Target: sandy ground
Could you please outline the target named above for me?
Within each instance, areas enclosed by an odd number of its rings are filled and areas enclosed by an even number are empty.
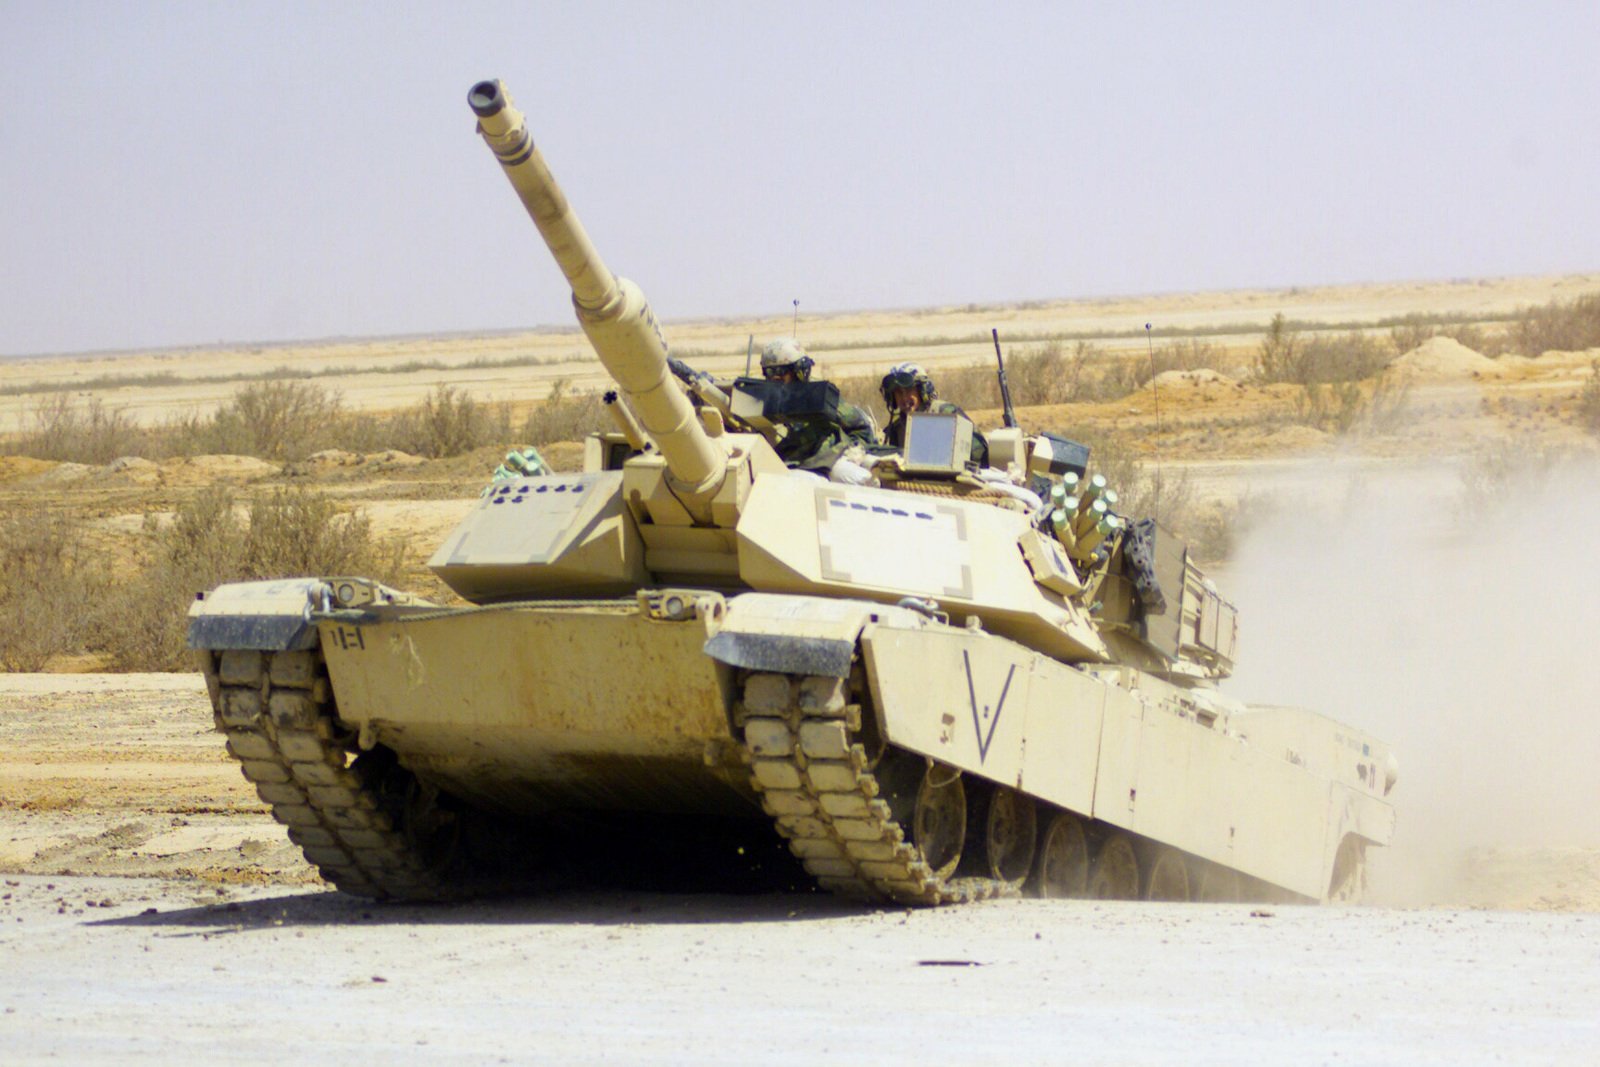
[[[185,675],[0,675],[0,1059],[7,1063],[328,1059],[357,1063],[419,1058],[449,1062],[813,1063],[827,1055],[849,1062],[1388,1062],[1586,1062],[1600,1041],[1600,850],[1559,849],[1463,854],[1453,887],[1426,907],[1184,906],[1021,900],[934,911],[862,910],[818,895],[672,896],[647,893],[561,894],[434,908],[371,905],[324,889],[224,755],[199,678]]]
[[[929,912],[861,911],[818,898],[621,895],[506,901],[445,909],[373,908],[329,892],[258,888],[199,893],[192,883],[28,876],[6,878],[0,909],[0,1052],[7,1062],[136,1062],[783,1063],[1552,1063],[1591,1063],[1600,1038],[1600,917],[1519,913],[1009,901]]]

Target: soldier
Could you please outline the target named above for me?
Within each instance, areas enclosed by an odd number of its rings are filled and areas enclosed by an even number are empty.
[[[908,416],[914,413],[953,414],[972,421],[959,406],[951,402],[938,399],[936,387],[927,372],[916,363],[902,363],[893,367],[881,380],[880,390],[891,417],[884,434],[885,443],[896,448],[904,448]],[[982,468],[988,464],[988,449],[986,439],[974,429],[972,437],[971,460]]]
[[[830,476],[837,480],[864,483],[870,476],[849,459],[841,462],[846,451],[858,445],[865,449],[879,443],[878,431],[870,413],[855,405],[841,399],[838,403],[838,422],[818,420],[791,425],[775,449],[789,466]],[[766,380],[788,383],[809,382],[814,362],[794,338],[781,338],[765,344],[761,354],[761,373]]]

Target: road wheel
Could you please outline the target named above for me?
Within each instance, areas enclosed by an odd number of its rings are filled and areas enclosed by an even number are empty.
[[[1213,863],[1197,862],[1191,872],[1191,882],[1194,900],[1209,903],[1233,903],[1242,900],[1241,881],[1237,872]]]
[[[967,824],[967,807],[961,772],[957,769],[934,763],[929,765],[918,791],[912,822],[913,843],[921,851],[923,859],[938,879],[945,879],[954,873],[961,859]]]
[[[1088,885],[1087,896],[1092,899],[1111,899],[1132,900],[1138,898],[1140,878],[1137,856],[1131,840],[1125,834],[1113,833],[1100,847]]]
[[[1081,819],[1069,812],[1057,811],[1049,818],[1039,844],[1037,861],[1032,882],[1032,892],[1041,897],[1071,898],[1084,896],[1087,888],[1090,868],[1087,840]]]
[[[976,873],[1008,883],[1013,888],[1020,887],[1032,869],[1037,837],[1037,809],[1032,799],[1006,786],[977,782],[968,799],[973,805],[968,831],[976,838],[967,844],[975,858],[981,858],[982,868]]]
[[[1183,855],[1176,850],[1165,846],[1159,846],[1151,862],[1144,893],[1144,898],[1151,901],[1186,902],[1190,899],[1190,885],[1188,871]]]

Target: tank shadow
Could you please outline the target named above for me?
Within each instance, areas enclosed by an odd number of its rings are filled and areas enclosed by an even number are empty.
[[[385,903],[365,900],[330,890],[309,890],[253,899],[164,910],[150,909],[141,914],[86,923],[92,927],[129,927],[189,931],[168,936],[210,937],[276,928],[347,927],[351,926],[552,925],[634,926],[641,925],[722,925],[823,920],[858,914],[871,908],[819,892],[751,894],[630,892],[617,890],[560,892],[507,896],[444,904]]]

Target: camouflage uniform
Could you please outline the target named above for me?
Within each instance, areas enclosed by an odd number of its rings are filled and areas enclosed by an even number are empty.
[[[776,446],[776,451],[789,467],[817,472],[826,475],[841,456],[854,444],[870,447],[878,444],[878,434],[870,413],[842,399],[838,404],[838,422],[821,419],[793,423]],[[767,379],[809,381],[814,362],[793,338],[782,338],[765,344],[761,356],[761,372]]]
[[[880,388],[892,417],[884,432],[885,443],[896,449],[904,449],[908,413],[897,410],[893,397],[895,388],[915,388],[923,405],[911,414],[957,415],[971,422],[970,418],[957,404],[939,399],[931,377],[917,364],[903,363],[892,368],[882,381]],[[988,446],[983,436],[974,428],[971,446],[971,461],[981,467],[988,465]]]
[[[826,474],[843,454],[854,444],[870,447],[878,445],[878,437],[870,415],[858,406],[841,400],[838,405],[838,422],[818,419],[793,424],[776,447],[777,454],[791,467]]]

